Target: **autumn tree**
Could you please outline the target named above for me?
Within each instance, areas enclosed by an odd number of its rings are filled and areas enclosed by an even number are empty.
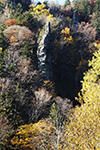
[[[20,126],[15,135],[12,139],[11,142],[13,146],[14,144],[14,147],[13,147],[15,150],[20,149],[27,149],[32,150],[39,149],[43,150],[42,149],[54,150],[53,149],[57,150],[58,149],[56,145],[57,142],[56,129],[57,128],[53,127],[52,123],[53,122],[47,119],[44,120],[41,120],[38,122],[34,124],[30,123],[32,124],[27,124]]]
[[[6,20],[3,24],[5,25],[4,26],[8,27],[9,26],[15,25],[16,24],[16,20],[14,19],[8,19],[10,20]]]
[[[53,23],[57,22],[56,21],[52,14],[50,14],[50,12],[47,8],[46,10],[46,5],[43,3],[39,5],[38,4],[35,8],[34,4],[32,4],[28,7],[30,7],[29,13],[30,11],[30,15],[31,13],[35,19],[36,18],[40,21],[41,21],[43,25],[47,22],[50,21]]]
[[[70,28],[66,27],[65,29],[61,31],[62,37],[63,35],[64,40],[70,43],[73,43],[74,42],[72,36],[70,34]]]
[[[100,131],[99,133],[100,127],[100,93],[99,95],[100,87],[100,48],[99,50],[95,52],[93,57],[91,61],[89,61],[89,65],[90,69],[83,75],[85,75],[82,82],[82,88],[78,98],[76,99],[81,103],[81,107],[77,106],[75,109],[74,113],[70,119],[70,122],[66,127],[65,135],[61,137],[62,139],[62,141],[60,141],[64,144],[59,144],[59,148],[64,149],[73,149],[75,150],[80,149],[78,150],[87,149],[94,149],[92,150],[99,149],[100,147]]]

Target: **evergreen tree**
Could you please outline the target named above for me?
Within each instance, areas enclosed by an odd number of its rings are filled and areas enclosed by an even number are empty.
[[[1,29],[0,30],[0,46],[2,49],[3,50],[7,48],[7,44],[5,40],[4,35]]]
[[[0,12],[3,12],[3,7],[4,9],[3,4],[0,0]]]
[[[100,0],[96,0],[94,7],[94,12],[100,11]]]
[[[31,0],[3,0],[4,5],[6,5],[12,3],[13,3],[14,7],[15,6],[19,3],[21,3],[22,6],[24,11],[29,9],[29,5],[31,4]]]
[[[29,8],[30,3],[31,5],[31,0],[16,0],[16,4],[21,3],[22,4],[23,10],[28,10]]]
[[[96,11],[98,12],[95,12],[95,14],[93,18],[93,26],[96,28],[97,32],[97,38],[100,38],[100,11]]]
[[[93,20],[93,24],[95,28],[96,26],[97,32],[97,38],[100,38],[100,0],[96,0],[94,7],[94,12],[95,12]]]
[[[23,9],[21,3],[17,3],[19,4],[15,7],[14,6],[14,11],[11,12],[11,20],[12,18],[17,20],[17,22],[21,20],[22,18]],[[12,8],[12,6],[9,7]]]
[[[64,9],[67,5],[70,5],[70,0],[66,0],[64,5]]]
[[[92,7],[89,2],[88,0],[76,0],[75,3],[75,8],[74,9],[78,11],[79,17],[79,22],[83,21],[87,22],[90,14],[92,14]]]

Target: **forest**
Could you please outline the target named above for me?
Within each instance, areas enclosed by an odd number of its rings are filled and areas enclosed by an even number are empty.
[[[0,0],[0,150],[100,150],[100,74],[100,0],[65,0],[64,6],[54,2],[48,2],[47,0],[42,3],[38,1],[35,5],[35,1],[27,0]]]

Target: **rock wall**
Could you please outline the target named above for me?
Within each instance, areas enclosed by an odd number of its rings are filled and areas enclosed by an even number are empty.
[[[38,62],[38,66],[40,73],[44,76],[45,80],[50,80],[52,77],[52,56],[53,42],[50,31],[50,22],[48,22],[44,27],[40,33],[38,40],[38,47],[37,52]]]
[[[78,12],[79,11],[75,10],[73,16],[73,23],[76,30],[77,32],[78,28]]]

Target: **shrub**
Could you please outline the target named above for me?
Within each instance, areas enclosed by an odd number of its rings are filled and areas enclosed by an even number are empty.
[[[56,129],[49,120],[40,120],[40,121],[34,124],[30,123],[32,124],[26,125],[28,124],[19,127],[19,129],[18,129],[16,134],[15,135],[12,139],[11,141],[12,145],[14,145],[13,149],[30,149],[28,150],[37,149],[46,149],[50,150],[55,149],[55,150],[57,149],[56,144]]]
[[[22,56],[26,56],[27,60],[30,59],[31,63],[33,63],[35,68],[36,66],[37,68],[37,59],[36,52],[34,48],[36,46],[34,41],[28,40],[24,43],[24,46],[21,54]]]
[[[12,26],[11,26],[4,30],[3,32],[6,39],[8,43],[15,43],[20,42],[18,43],[23,43],[27,40],[32,37],[32,33],[27,27],[23,26],[23,27],[16,25]]]
[[[81,33],[83,33],[81,35],[83,36],[80,38],[84,38],[82,39],[87,42],[87,44],[91,42],[94,42],[96,37],[97,31],[96,33],[96,28],[92,26],[93,25],[88,23],[82,22],[78,24],[78,31],[76,32]]]
[[[10,137],[14,131],[13,130],[11,126],[9,124],[9,120],[8,122],[7,118],[4,118],[0,116],[0,150],[5,150],[10,148],[9,141]]]
[[[61,31],[61,33],[64,38],[64,40],[68,40],[69,43],[73,43],[73,39],[71,35],[70,34],[70,28],[66,27],[65,29]]]
[[[16,20],[14,19],[8,19],[10,20],[6,20],[3,24],[5,25],[4,26],[8,27],[9,26],[15,25],[16,24]]]
[[[43,83],[45,84],[41,85],[45,88],[46,88],[47,92],[48,90],[50,94],[54,97],[56,97],[55,88],[54,87],[54,83],[52,81],[48,80],[44,80]]]
[[[2,47],[0,47],[0,76],[4,75],[4,64],[5,66],[4,59],[4,55],[2,51]]]
[[[0,46],[4,52],[5,48],[6,49],[8,44],[7,43],[2,30],[0,30]]]
[[[23,122],[23,121],[20,115],[20,109],[21,105],[20,107],[20,101],[18,105],[18,102],[19,100],[17,96],[18,96],[18,93],[16,91],[16,87],[15,89],[13,88],[11,89],[10,87],[6,92],[2,92],[0,96],[0,113],[2,116],[7,118],[7,120],[9,120],[10,125],[14,128],[19,125],[19,124]],[[18,92],[20,92],[19,90]],[[2,88],[2,85],[1,86]]]

